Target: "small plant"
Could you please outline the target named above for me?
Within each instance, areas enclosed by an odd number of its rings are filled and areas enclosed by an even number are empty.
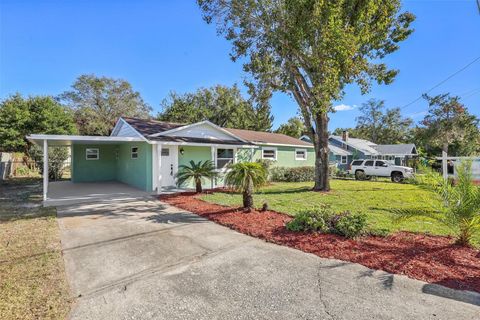
[[[215,171],[215,167],[212,161],[210,160],[195,162],[193,160],[189,162],[189,165],[183,165],[179,166],[179,171],[177,174],[177,184],[180,186],[192,178],[195,184],[195,188],[197,193],[201,193],[203,191],[202,186],[202,178],[212,178],[216,177],[218,173]]]
[[[367,226],[367,221],[365,215],[357,214],[353,214],[347,211],[335,216],[332,226],[332,231],[338,234],[348,238],[355,238],[363,234]]]
[[[471,161],[466,161],[457,166],[457,175],[458,179],[453,183],[447,179],[443,179],[441,175],[432,171],[418,178],[418,183],[435,193],[440,201],[441,206],[434,206],[431,210],[421,209],[401,209],[395,210],[397,222],[419,216],[425,216],[436,220],[450,228],[456,235],[456,243],[465,246],[471,246],[474,235],[480,233],[480,186],[475,186],[472,178]]]
[[[249,212],[253,207],[253,193],[255,189],[263,185],[267,182],[267,177],[268,173],[264,166],[257,162],[246,162],[242,163],[236,163],[229,166],[229,170],[225,177],[225,185],[233,188],[238,191],[242,192],[243,200],[243,206],[246,212]]]
[[[318,206],[311,209],[305,209],[300,211],[291,221],[286,224],[286,228],[291,231],[305,231],[324,232],[328,232],[329,228],[329,223],[331,219],[334,215],[334,213],[329,206],[324,205],[322,206]]]
[[[324,205],[309,209],[301,210],[291,221],[286,224],[286,228],[291,231],[308,231],[337,234],[349,238],[355,238],[365,233],[367,226],[366,215],[354,214],[347,211],[339,213],[333,212],[330,206]]]

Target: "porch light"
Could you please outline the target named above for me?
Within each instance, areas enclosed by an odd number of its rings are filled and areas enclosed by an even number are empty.
[[[181,147],[179,151],[182,156],[184,153],[184,149],[182,148]]]

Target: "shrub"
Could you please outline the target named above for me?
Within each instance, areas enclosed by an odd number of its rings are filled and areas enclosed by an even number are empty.
[[[331,231],[338,234],[348,238],[354,238],[359,236],[364,233],[367,226],[366,216],[359,214],[351,214],[350,212],[347,211],[334,216]]]
[[[293,168],[285,167],[275,167],[271,168],[269,173],[271,181],[280,182],[302,182],[313,181],[315,176],[315,168],[312,166],[305,166],[301,167],[291,167]]]
[[[334,214],[331,210],[329,206],[320,206],[309,209],[301,210],[291,221],[286,224],[286,228],[291,231],[309,231],[328,232],[329,228],[329,223],[331,219]]]
[[[286,224],[286,228],[291,231],[310,231],[326,233],[334,233],[349,238],[354,238],[366,233],[367,225],[366,215],[354,214],[347,211],[340,213],[334,213],[330,206],[324,205],[300,211],[291,221]]]

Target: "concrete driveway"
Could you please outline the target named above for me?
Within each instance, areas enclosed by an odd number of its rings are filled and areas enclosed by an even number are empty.
[[[476,296],[373,270],[358,265],[336,260],[324,259],[292,249],[268,243],[236,232],[157,201],[147,199],[120,203],[80,204],[58,208],[60,226],[67,273],[73,294],[77,298],[71,314],[71,319],[376,319],[478,319],[480,312],[480,299]]]

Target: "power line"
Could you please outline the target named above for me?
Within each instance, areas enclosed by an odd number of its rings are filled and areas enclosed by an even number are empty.
[[[452,78],[466,69],[472,65],[476,62],[480,60],[480,56],[478,56],[472,61],[446,78],[435,85],[425,92],[424,94],[427,94]],[[400,109],[403,109],[413,104],[423,98],[421,94],[419,97],[407,104],[401,107]]]

